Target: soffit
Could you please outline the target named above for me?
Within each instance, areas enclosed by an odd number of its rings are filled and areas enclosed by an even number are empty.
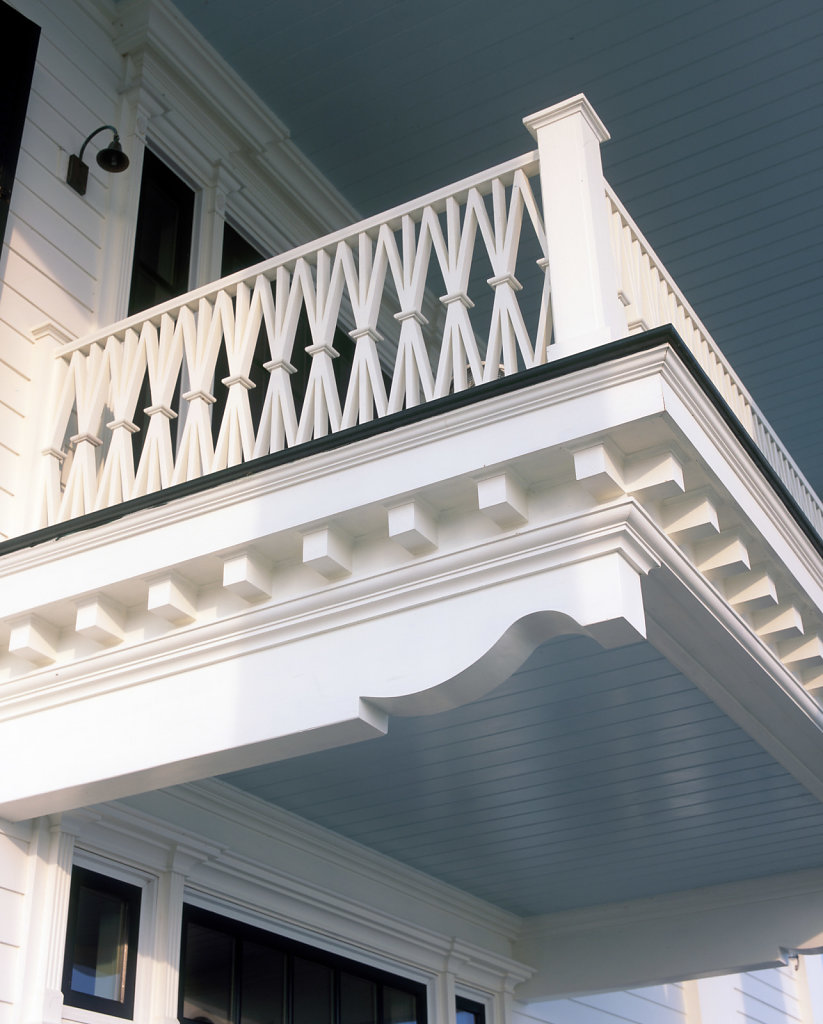
[[[519,671],[486,698],[438,715],[392,719],[386,737],[225,776],[233,785],[520,915],[529,915],[640,898],[733,881],[821,865],[823,806],[646,641],[608,652],[586,637],[564,637],[541,646]]]
[[[364,215],[378,211],[530,149],[531,142],[521,124],[522,116],[582,91],[588,95],[613,137],[603,148],[605,174],[818,492],[823,490],[823,471],[816,452],[823,423],[823,365],[817,345],[823,260],[823,208],[818,187],[823,167],[823,63],[819,59],[823,10],[816,0],[755,0],[742,6],[735,0],[690,0],[675,9],[646,0],[593,0],[561,5],[525,0],[503,5],[486,0],[391,2],[368,0],[271,5],[267,0],[236,0],[231,4],[175,0],[177,6],[290,128],[292,139]]]

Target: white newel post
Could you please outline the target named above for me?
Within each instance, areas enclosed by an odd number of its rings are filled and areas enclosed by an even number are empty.
[[[548,256],[555,344],[549,350],[550,357],[572,354],[623,337],[628,333],[625,318],[618,298],[617,277],[611,245],[599,145],[610,137],[585,95],[579,95],[524,118],[525,125],[538,142],[541,187]]]

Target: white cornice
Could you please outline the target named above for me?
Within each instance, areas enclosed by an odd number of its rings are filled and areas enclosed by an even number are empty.
[[[215,779],[96,807],[77,839],[77,848],[146,873],[183,872],[190,901],[349,956],[359,950],[395,969],[400,962],[428,976],[447,969],[453,970],[467,983],[478,983],[478,971],[489,991],[514,985],[529,976],[531,970],[507,955],[520,930],[521,918]],[[198,831],[179,825],[178,820],[198,822]],[[260,858],[261,841],[268,854]]]
[[[723,488],[727,490],[789,570],[794,573],[798,583],[817,607],[823,611],[823,561],[774,489],[765,483],[762,472],[734,435],[726,420],[706,395],[693,376],[671,349],[661,365],[661,377],[670,390],[664,396],[666,411],[675,420],[689,442],[696,447],[700,455]]]
[[[566,932],[575,932],[617,923],[627,926],[644,921],[660,920],[669,921],[680,916],[701,916],[706,910],[765,904],[788,897],[823,895],[823,869],[811,869],[707,887],[631,901],[605,904],[578,910],[563,911],[523,919],[520,936],[524,940]]]
[[[299,855],[310,854],[369,880],[397,888],[402,892],[413,891],[416,899],[440,909],[445,908],[476,925],[494,930],[512,940],[518,933],[520,926],[519,917],[366,847],[296,815],[243,792],[227,783],[215,779],[170,789],[169,794],[173,799],[194,806],[211,815],[218,815],[226,822],[252,829],[278,842],[290,844]]]
[[[516,946],[517,954],[537,965],[537,972],[518,989],[517,998],[534,1001],[574,995],[586,991],[636,987],[728,972],[756,970],[786,964],[786,950],[817,951],[823,939],[820,922],[823,909],[823,872],[817,870],[760,878],[635,901],[546,915],[524,922],[521,939]]]
[[[170,109],[180,106],[183,115],[199,121],[199,131],[206,133],[216,131],[223,137],[212,142],[217,158],[247,161],[260,182],[281,191],[286,200],[299,205],[310,237],[357,219],[356,211],[290,140],[288,128],[167,0],[124,0],[116,6],[116,45],[121,53],[136,58],[137,82],[150,91],[167,92]],[[146,74],[139,71],[145,64]]]
[[[75,660],[56,675],[52,666],[3,685],[1,720],[127,688],[272,647],[278,647],[303,637],[337,630],[350,621],[376,621],[404,607],[422,608],[463,590],[477,591],[498,581],[570,565],[619,549],[638,572],[647,573],[657,562],[650,548],[634,530],[624,531],[628,508],[617,506],[561,518],[557,521],[474,543],[446,555],[437,552],[399,567],[393,565],[362,579],[345,580],[325,589],[316,589],[301,598],[246,609],[211,622]]]

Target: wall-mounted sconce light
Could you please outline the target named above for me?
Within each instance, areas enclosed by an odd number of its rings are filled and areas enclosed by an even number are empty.
[[[103,169],[111,173],[118,173],[126,170],[129,165],[129,157],[123,152],[117,128],[110,125],[104,125],[92,132],[83,143],[78,156],[72,154],[69,159],[67,178],[67,183],[82,196],[86,193],[89,166],[83,162],[83,155],[87,145],[99,132],[108,131],[113,132],[113,139],[107,147],[99,151],[96,158],[98,165]]]

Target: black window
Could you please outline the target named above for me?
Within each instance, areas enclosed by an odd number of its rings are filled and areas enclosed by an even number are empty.
[[[185,1024],[426,1024],[426,991],[423,985],[230,920],[193,907],[184,908],[178,1017]]]
[[[171,299],[188,291],[194,208],[194,191],[147,148],[144,155],[135,239],[135,245],[128,311],[129,315]]]
[[[66,1004],[126,1018],[133,1017],[139,919],[141,893],[140,888],[76,866],[72,872],[62,990]]]
[[[144,156],[135,237],[135,243],[128,309],[129,316],[175,297],[188,291],[194,211],[194,191],[152,152],[146,148]],[[134,420],[139,429],[132,437],[134,463],[138,463],[143,447],[150,418],[143,410],[151,404],[150,382],[146,372],[136,405]],[[173,408],[179,409],[181,384],[179,376],[173,399]],[[170,426],[172,447],[176,440],[178,420],[173,419]]]
[[[485,1008],[482,1004],[461,997],[457,997],[456,1002],[456,1024],[485,1024]]]
[[[0,105],[0,245],[4,237],[19,151],[24,127],[40,32],[40,28],[4,2],[0,1],[0,36],[4,41],[3,59],[0,63],[0,90],[2,94]]]

